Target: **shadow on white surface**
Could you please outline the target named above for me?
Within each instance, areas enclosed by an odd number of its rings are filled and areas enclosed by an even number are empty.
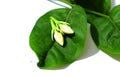
[[[99,51],[92,38],[90,32],[90,24],[88,24],[88,32],[86,40],[84,50],[83,48],[83,53],[79,59],[84,59],[94,55],[97,53],[99,52],[97,51]]]

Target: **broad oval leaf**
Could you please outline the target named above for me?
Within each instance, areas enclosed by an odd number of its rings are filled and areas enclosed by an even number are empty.
[[[98,47],[105,52],[109,54],[120,54],[120,5],[115,7],[114,7],[111,12],[109,16],[107,17],[99,17],[94,15],[88,14],[88,19],[92,26],[91,29],[91,33],[94,40]]]
[[[71,63],[77,59],[79,58],[82,53],[82,49],[83,50],[86,37],[87,33],[87,17],[83,9],[79,6],[75,6],[71,9],[65,8],[63,8],[52,10],[47,13],[46,14],[39,18],[34,27],[30,35],[30,45],[33,50],[36,54],[39,60],[38,65],[40,68],[49,69],[58,68],[66,65]],[[64,36],[65,44],[64,46],[60,46],[59,44],[54,41],[52,41],[51,36],[51,32],[50,15],[58,20],[62,21],[66,21],[66,22],[70,23],[70,27],[74,30],[74,34],[70,35],[66,35]]]

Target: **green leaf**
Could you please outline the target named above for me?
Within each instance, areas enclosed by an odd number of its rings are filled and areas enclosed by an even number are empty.
[[[101,13],[108,14],[110,10],[111,6],[111,0],[74,0],[73,4],[74,3],[80,5],[85,8],[91,10],[96,11]]]
[[[110,13],[109,16],[104,16],[103,14],[103,17],[97,16],[90,14],[88,14],[88,20],[91,24],[92,25],[91,29],[91,33],[94,40],[98,47],[99,48],[108,54],[118,54],[116,55],[120,54],[120,5],[115,7],[114,7]]]
[[[46,14],[39,18],[34,27],[30,35],[30,45],[33,50],[36,54],[39,60],[38,65],[40,68],[49,69],[58,68],[64,66],[73,62],[77,59],[79,58],[82,53],[82,49],[83,50],[86,37],[87,33],[87,17],[83,9],[79,6],[75,6],[71,9],[65,8],[63,8],[52,10],[47,13]],[[64,35],[64,38],[65,42],[64,46],[60,46],[59,44],[54,41],[52,41],[51,36],[51,32],[50,15],[58,20],[63,21],[70,23],[70,27],[74,30],[75,33],[71,35]]]

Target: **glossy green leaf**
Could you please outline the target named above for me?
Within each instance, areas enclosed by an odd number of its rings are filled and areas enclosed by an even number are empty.
[[[94,40],[98,47],[102,50],[108,54],[120,54],[120,5],[115,7],[114,7],[110,13],[109,16],[104,16],[103,14],[103,17],[97,16],[90,14],[88,14],[88,20],[91,24],[92,25],[91,29],[91,33]]]
[[[96,11],[101,13],[108,14],[110,10],[111,6],[111,0],[74,0],[73,3],[80,5],[85,8],[91,10]]]
[[[82,55],[82,50],[83,50],[86,37],[87,33],[87,17],[83,9],[79,6],[75,6],[71,9],[65,8],[63,8],[52,10],[47,13],[41,17],[39,18],[34,27],[30,35],[30,45],[33,50],[36,54],[39,60],[38,65],[40,68],[49,69],[58,68],[66,65],[71,63],[80,57],[81,53]],[[50,15],[58,20],[63,21],[70,23],[70,27],[74,30],[74,34],[68,35],[64,35],[64,38],[65,42],[64,46],[60,46],[59,44],[54,41],[52,41],[51,36],[51,32]]]

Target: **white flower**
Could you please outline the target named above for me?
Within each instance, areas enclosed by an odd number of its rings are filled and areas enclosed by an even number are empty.
[[[63,35],[66,34],[73,34],[74,32],[70,26],[69,27],[70,24],[66,22],[62,21],[58,21],[58,20],[51,16],[50,19],[52,29],[51,32],[51,37],[53,41],[53,37],[54,38],[56,42],[62,46],[64,45],[64,39]]]
[[[56,31],[54,33],[54,37],[55,41],[61,45],[62,47],[64,43],[64,39],[63,36],[60,32]]]
[[[70,26],[63,24],[60,25],[60,30],[67,34],[73,34],[74,32],[70,27]]]

